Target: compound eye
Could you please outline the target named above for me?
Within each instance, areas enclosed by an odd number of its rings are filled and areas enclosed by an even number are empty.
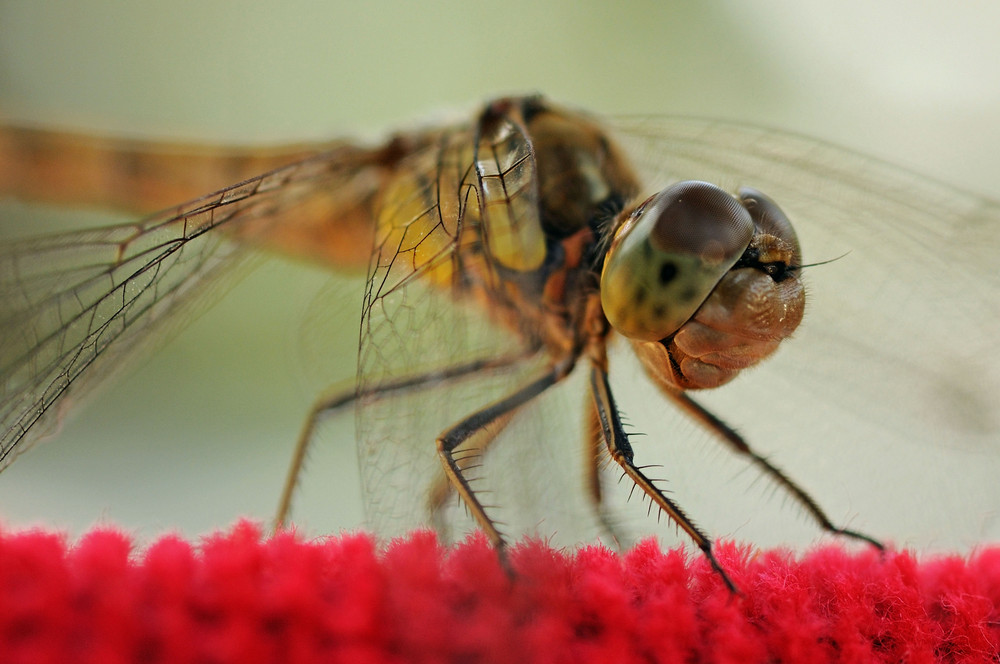
[[[605,261],[601,281],[601,299],[605,315],[619,333],[636,340],[655,341],[670,336],[694,314],[729,269],[739,260],[754,234],[754,222],[740,200],[714,185],[697,181],[683,181],[668,187],[639,206],[617,231]]]

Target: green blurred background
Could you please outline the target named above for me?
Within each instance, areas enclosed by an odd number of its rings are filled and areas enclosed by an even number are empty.
[[[250,142],[322,139],[345,134],[368,136],[448,110],[469,108],[499,93],[539,91],[566,103],[605,113],[661,113],[718,117],[775,126],[840,143],[995,198],[1000,196],[1000,4],[987,0],[950,5],[901,1],[779,2],[562,2],[228,2],[221,0],[157,3],[80,0],[65,3],[0,0],[0,113],[5,119],[161,138]],[[80,533],[96,522],[116,523],[147,539],[172,528],[191,536],[226,526],[242,515],[266,521],[273,512],[294,439],[318,381],[302,355],[303,326],[328,278],[315,270],[270,260],[159,352],[69,421],[59,437],[33,449],[0,477],[0,519],[8,527],[42,524]],[[308,533],[330,532],[362,523],[356,462],[349,419],[313,456],[299,514]],[[351,378],[358,333],[354,320],[347,325],[323,324],[334,352],[321,363],[334,380]],[[38,214],[9,204],[0,209],[7,232],[22,233]],[[111,218],[87,216],[88,223],[108,222]]]

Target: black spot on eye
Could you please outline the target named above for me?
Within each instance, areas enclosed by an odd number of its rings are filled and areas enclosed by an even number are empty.
[[[645,288],[637,287],[634,293],[633,300],[636,305],[641,305],[645,301],[647,293]]]
[[[666,261],[661,265],[659,273],[659,281],[661,285],[667,285],[674,279],[678,271],[676,266],[673,262]]]
[[[685,289],[681,292],[679,296],[682,301],[687,302],[694,300],[697,294],[694,288],[689,287]]]
[[[652,310],[653,317],[658,320],[665,318],[667,311],[666,306],[659,304],[654,306]]]

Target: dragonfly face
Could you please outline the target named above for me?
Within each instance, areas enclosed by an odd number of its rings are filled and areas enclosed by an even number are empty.
[[[607,487],[600,467],[613,461],[657,509],[671,517],[711,559],[710,540],[638,465],[609,380],[609,346],[618,335],[628,339],[660,395],[743,456],[790,495],[826,530],[874,541],[836,525],[814,500],[735,431],[757,420],[733,422],[693,400],[688,390],[751,383],[735,375],[772,354],[804,319],[801,237],[830,257],[856,236],[856,252],[899,223],[912,231],[894,236],[908,258],[943,263],[959,247],[970,249],[955,283],[985,283],[990,303],[997,279],[977,254],[998,211],[992,203],[934,189],[851,155],[831,152],[814,172],[801,154],[821,154],[813,142],[703,123],[635,133],[645,151],[584,115],[560,109],[537,97],[493,101],[470,124],[398,135],[381,147],[365,148],[342,142],[287,166],[128,227],[19,243],[0,250],[3,394],[0,450],[7,464],[53,416],[59,402],[99,373],[95,369],[137,340],[245,247],[268,247],[333,264],[368,262],[357,387],[319,400],[309,423],[351,403],[358,406],[360,452],[369,516],[378,531],[390,535],[423,522],[449,528],[455,494],[501,549],[513,534],[557,530],[543,515],[556,505],[516,490],[496,502],[482,502],[491,481],[490,459],[520,443],[529,464],[553,474],[557,468],[530,457],[565,432],[519,428],[574,372],[586,374],[583,470],[594,530],[624,542],[630,538],[606,512]],[[940,285],[920,291],[954,327],[968,331],[966,350],[977,353],[997,323],[983,308],[949,301]],[[848,306],[868,306],[867,287],[899,267],[898,259],[854,263],[841,292],[852,295]],[[922,319],[906,297],[856,316],[838,311],[834,324]],[[886,400],[839,401],[841,389],[823,407],[839,409],[837,418],[809,412],[852,435],[843,412],[880,412]],[[901,365],[930,389],[951,379],[937,364],[908,355]],[[952,425],[953,439],[997,438],[997,424],[987,417],[977,431]],[[973,377],[987,403],[997,394],[992,363]],[[915,396],[899,412],[933,418],[943,414]],[[702,180],[760,186],[782,204],[750,188],[731,194]],[[934,325],[913,326],[913,342],[923,348],[940,330]],[[794,423],[794,415],[779,413],[789,399],[777,398],[765,423]],[[752,378],[769,392],[781,392],[781,381],[765,373],[768,362]],[[866,436],[891,438],[914,427],[865,427]],[[32,141],[22,137],[16,155],[4,157],[32,165]],[[849,358],[859,350],[832,337],[830,356]],[[813,303],[805,320],[823,322],[830,309]],[[785,214],[790,205],[807,226],[798,234]],[[156,158],[153,150],[137,149],[127,163]],[[827,231],[812,218],[835,221]],[[936,237],[936,255],[923,250]]]
[[[619,228],[605,264],[601,287],[602,305],[616,330],[630,339],[654,381],[667,389],[676,390],[719,387],[776,350],[779,343],[795,330],[802,318],[806,297],[798,275],[801,264],[801,252],[791,224],[777,206],[760,193],[748,190],[738,199],[707,183],[684,182],[671,186],[643,203]]]

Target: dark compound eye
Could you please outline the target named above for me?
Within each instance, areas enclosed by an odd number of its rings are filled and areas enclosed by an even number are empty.
[[[601,284],[602,305],[609,320],[616,330],[631,338],[652,341],[668,337],[690,318],[726,272],[740,259],[754,234],[755,226],[750,214],[740,200],[714,185],[696,181],[684,181],[671,186],[647,200],[618,230],[604,265]]]

